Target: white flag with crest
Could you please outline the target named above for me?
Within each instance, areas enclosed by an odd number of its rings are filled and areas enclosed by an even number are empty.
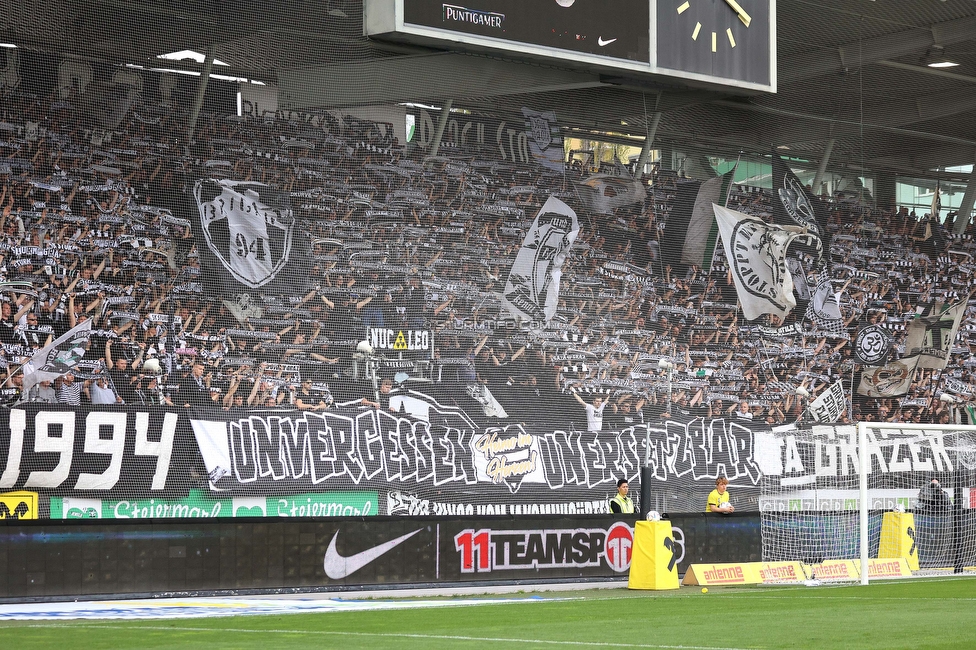
[[[501,300],[502,304],[515,316],[521,319],[548,323],[555,314],[558,304],[562,267],[579,233],[578,215],[567,205],[554,197],[549,197],[529,230],[512,266]]]
[[[522,111],[525,118],[526,130],[529,152],[536,163],[559,172],[565,171],[565,155],[563,145],[563,137],[556,121],[556,116],[553,111],[539,112],[523,106]]]
[[[741,306],[747,320],[753,320],[764,314],[772,314],[784,319],[796,305],[793,280],[787,264],[787,249],[793,240],[806,234],[802,228],[769,224],[756,217],[747,215],[713,204],[715,214]]]

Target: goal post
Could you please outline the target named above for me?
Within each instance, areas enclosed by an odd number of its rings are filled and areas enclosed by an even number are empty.
[[[857,426],[859,459],[859,551],[861,584],[866,586],[869,582],[869,572],[862,569],[868,565],[869,557],[869,504],[868,475],[871,468],[870,455],[867,451],[868,447],[867,422],[858,422]]]
[[[890,423],[861,423],[841,426],[781,427],[773,430],[771,448],[781,450],[777,463],[765,458],[765,470],[761,488],[762,560],[803,562],[811,579],[868,583],[871,577],[976,572],[976,425],[914,425]]]

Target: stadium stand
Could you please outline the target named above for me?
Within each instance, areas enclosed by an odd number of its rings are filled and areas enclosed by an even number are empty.
[[[681,179],[669,171],[645,175],[646,200],[588,220],[565,269],[557,314],[547,331],[519,330],[499,304],[498,294],[531,220],[549,195],[580,208],[576,185],[584,175],[571,165],[564,172],[488,159],[477,148],[445,143],[435,160],[397,142],[388,125],[349,118],[316,129],[295,121],[208,115],[200,120],[200,146],[188,157],[178,144],[185,115],[178,106],[139,102],[118,129],[94,134],[70,99],[14,93],[4,101],[0,155],[3,306],[0,334],[5,372],[13,374],[35,351],[88,318],[95,329],[79,380],[90,381],[106,373],[126,403],[189,403],[189,370],[200,361],[213,405],[292,405],[304,378],[335,404],[353,401],[369,389],[348,374],[355,346],[373,327],[433,331],[432,390],[444,393],[444,385],[486,386],[512,419],[530,423],[555,412],[580,413],[569,393],[603,393],[611,402],[608,425],[661,417],[670,402],[677,414],[782,423],[796,420],[803,407],[794,389],[801,385],[812,394],[852,371],[852,338],[867,324],[884,323],[904,353],[905,323],[924,303],[965,300],[976,279],[972,225],[936,255],[920,238],[916,214],[881,212],[838,197],[828,197],[833,287],[841,296],[844,321],[841,331],[826,332],[803,320],[802,304],[786,322],[743,320],[726,266],[675,268],[662,264],[659,245]],[[267,291],[256,305],[239,305],[206,289],[185,199],[192,175],[274,185],[286,193],[311,250],[303,285],[291,289],[292,299]],[[932,399],[940,371],[923,369],[903,398],[879,399],[854,396],[854,420],[948,423],[948,404]],[[729,204],[747,214],[772,216],[770,191],[736,186]],[[969,354],[954,354],[944,373],[965,386],[975,383]],[[30,399],[6,376],[4,397],[7,404]],[[675,360],[672,392],[657,364],[662,357]],[[965,326],[956,353],[973,350],[973,325]]]

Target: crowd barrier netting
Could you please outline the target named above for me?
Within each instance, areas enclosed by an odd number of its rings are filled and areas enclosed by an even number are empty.
[[[782,210],[782,193],[731,183],[731,177],[689,181],[663,165],[639,170],[621,163],[567,159],[558,101],[586,102],[590,95],[534,94],[504,115],[451,114],[435,147],[437,110],[413,104],[385,112],[263,110],[251,83],[236,114],[237,85],[211,80],[192,142],[185,137],[195,85],[171,75],[24,52],[19,57],[21,79],[0,98],[0,346],[5,377],[0,432],[0,489],[42,495],[36,510],[44,516],[166,516],[172,512],[324,515],[583,513],[603,511],[619,477],[636,480],[645,461],[653,467],[652,507],[662,511],[700,511],[714,478],[728,475],[741,508],[757,509],[764,454],[773,454],[771,427],[796,422],[817,395],[816,416],[828,420],[950,421],[953,403],[937,399],[938,385],[964,396],[973,392],[968,292],[975,279],[973,233],[954,235],[837,195],[809,210],[819,236],[799,242],[790,271],[806,291],[789,317],[746,319],[720,238],[703,239],[685,218],[710,195],[738,211],[772,221]],[[910,353],[913,315],[928,319],[921,355],[944,361],[871,367],[860,362],[880,339],[858,341],[858,333],[879,324],[895,350]],[[775,157],[772,176],[788,186],[792,173]],[[409,114],[418,126],[411,142],[398,121]]]

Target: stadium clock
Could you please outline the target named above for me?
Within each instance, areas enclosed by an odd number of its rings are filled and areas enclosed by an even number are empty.
[[[775,0],[451,0],[364,0],[364,32],[367,36],[462,51],[500,51],[513,58],[556,60],[565,66],[591,69],[624,76],[667,75],[706,83],[775,92]]]
[[[656,12],[656,63],[659,68],[769,86],[774,84],[774,40],[775,3],[771,0],[658,0]]]

